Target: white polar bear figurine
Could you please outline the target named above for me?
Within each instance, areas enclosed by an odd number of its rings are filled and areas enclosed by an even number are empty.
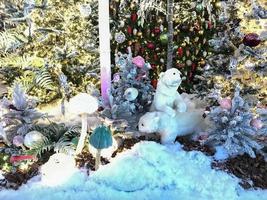
[[[170,117],[167,113],[163,112],[156,111],[154,112],[148,112],[140,118],[138,126],[140,132],[143,133],[159,133],[161,137],[161,142],[162,144],[166,144],[174,142],[177,136],[181,136],[190,135],[197,132],[202,131],[205,125],[204,120],[203,116],[202,118],[203,111],[197,111],[187,112],[181,113],[177,112],[175,116],[176,117]]]
[[[165,112],[172,117],[174,117],[177,111],[178,112],[184,112],[188,109],[185,102],[181,96],[177,91],[177,90],[180,85],[182,81],[181,77],[181,73],[178,69],[174,68],[172,68],[164,72],[160,73],[160,75],[157,87],[152,104],[150,111],[160,111]]]
[[[73,176],[73,175],[79,171],[76,166],[75,164],[75,160],[73,156],[64,154],[65,153],[56,153],[49,158],[48,162],[41,166],[41,176],[43,184],[48,185],[54,185],[52,186],[60,185],[69,181]]]

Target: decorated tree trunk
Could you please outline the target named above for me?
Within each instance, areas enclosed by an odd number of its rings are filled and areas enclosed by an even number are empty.
[[[168,43],[167,60],[167,69],[168,69],[172,68],[173,60],[173,0],[168,0],[167,3],[167,15],[168,31]]]

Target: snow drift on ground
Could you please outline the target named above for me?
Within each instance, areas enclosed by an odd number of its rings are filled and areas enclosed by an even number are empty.
[[[165,146],[152,142],[139,142],[132,149],[122,153],[112,160],[110,164],[103,166],[96,172],[91,172],[89,177],[80,171],[73,170],[69,180],[57,186],[49,186],[43,181],[41,181],[41,177],[35,177],[27,184],[22,186],[18,191],[6,190],[0,192],[0,199],[3,200],[68,200],[133,200],[165,200],[163,199],[177,200],[267,200],[267,190],[249,191],[244,191],[238,184],[238,179],[224,172],[211,169],[211,158],[206,156],[202,153],[196,151],[186,152],[182,150],[179,144]],[[54,174],[54,179],[57,180],[57,174]]]

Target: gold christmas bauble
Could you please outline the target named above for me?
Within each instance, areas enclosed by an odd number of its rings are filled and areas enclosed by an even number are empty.
[[[137,36],[141,37],[139,36],[142,36],[142,32],[138,32],[137,35]]]
[[[219,1],[215,3],[215,8],[217,8],[217,9],[221,8],[221,2]]]
[[[203,35],[204,33],[203,29],[202,31],[201,29],[198,33],[200,34],[198,35]]]

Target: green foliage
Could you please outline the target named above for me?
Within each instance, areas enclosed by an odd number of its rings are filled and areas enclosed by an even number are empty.
[[[107,148],[111,146],[112,146],[112,135],[111,130],[107,127],[103,125],[98,127],[97,127],[93,132],[89,139],[89,143],[95,148],[98,149],[102,149]]]
[[[6,154],[2,153],[0,153],[0,169],[6,172],[9,172],[11,170],[12,166],[10,162],[9,161],[9,157],[11,157]]]
[[[35,74],[34,83],[35,84],[39,87],[42,88],[50,90],[54,88],[53,87],[54,84],[50,74],[47,70],[44,69],[44,70],[37,71]]]
[[[41,142],[37,144],[31,149],[26,151],[28,154],[41,156],[44,152],[53,150],[57,152],[67,152],[70,148],[74,148],[74,146],[71,140],[78,135],[80,131],[80,127],[76,126],[73,126],[69,127],[62,123],[61,124],[51,123],[48,125],[37,125],[33,126],[30,130],[33,131],[33,130],[41,132],[45,137],[45,139]]]
[[[88,83],[92,82],[97,83],[99,79],[93,75],[99,73],[99,65],[95,65],[98,59],[98,23],[97,6],[96,0],[81,0],[59,1],[50,0],[46,1],[37,0],[26,3],[23,1],[5,1],[0,3],[5,13],[3,20],[4,26],[0,33],[0,71],[9,87],[18,82],[26,88],[28,94],[38,98],[40,103],[48,103],[62,96],[59,91],[61,86],[58,80],[58,76],[63,73],[66,76],[72,91],[71,95],[81,91],[84,92]],[[90,73],[94,70],[94,74]]]
[[[22,41],[18,38],[17,33],[10,31],[3,31],[5,32],[0,32],[0,55],[5,53],[7,52],[11,52],[18,48],[22,43]]]

